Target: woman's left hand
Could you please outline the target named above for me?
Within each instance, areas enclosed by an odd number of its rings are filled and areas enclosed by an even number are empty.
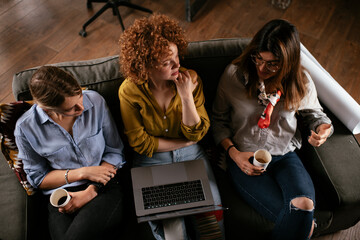
[[[192,93],[198,84],[197,81],[192,81],[192,78],[188,70],[183,71],[185,72],[179,72],[178,78],[175,80],[174,81],[177,87],[177,90],[181,98],[182,98],[189,95],[190,93],[192,96]]]
[[[313,131],[311,131],[311,134],[308,140],[308,141],[312,146],[317,147],[321,146],[327,139],[331,132],[331,124],[322,124],[318,126],[316,130],[317,134]]]
[[[97,196],[97,193],[94,186],[92,185],[88,185],[90,186],[86,189],[82,191],[76,192],[69,192],[71,198],[69,202],[65,207],[59,208],[59,212],[64,213],[70,214],[75,212],[81,208]]]

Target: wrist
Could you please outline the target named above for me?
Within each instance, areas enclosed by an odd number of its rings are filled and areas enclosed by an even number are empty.
[[[192,93],[188,93],[186,94],[181,96],[180,98],[182,102],[183,105],[192,104],[194,104],[194,98]]]
[[[104,184],[97,182],[92,182],[88,185],[95,189],[96,192],[98,193],[103,189],[104,185]]]
[[[92,199],[98,195],[98,191],[97,187],[93,185],[89,185],[87,189],[87,191],[89,194],[89,195],[91,198]]]
[[[68,179],[69,177],[68,178],[70,170],[71,169],[67,169],[65,172],[64,176],[65,180],[65,183],[68,184],[70,183]]]
[[[230,155],[230,151],[232,148],[236,148],[236,147],[233,143],[232,145],[228,146],[226,150],[226,153],[229,157]]]

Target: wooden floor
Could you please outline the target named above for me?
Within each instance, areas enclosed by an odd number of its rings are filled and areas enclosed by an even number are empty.
[[[189,40],[193,41],[220,38],[243,37],[252,37],[257,30],[270,19],[279,18],[287,19],[296,25],[300,33],[301,41],[322,65],[359,104],[360,101],[360,0],[293,0],[288,9],[283,10],[273,7],[270,0],[208,0],[191,22],[187,22],[185,16],[185,0],[131,0],[135,4],[140,4],[157,12],[164,13],[178,20],[187,33]],[[77,35],[85,21],[101,8],[104,3],[93,3],[93,10],[86,9],[86,0],[0,0],[0,102],[8,102],[14,100],[11,90],[12,77],[14,73],[35,66],[63,61],[70,61],[83,60],[118,54],[117,40],[122,31],[117,18],[113,16],[111,10],[107,11],[87,28],[88,36],[84,38]],[[332,235],[316,238],[318,240],[360,239],[360,222],[355,227]],[[131,25],[135,19],[149,14],[121,7],[119,7],[126,27]]]

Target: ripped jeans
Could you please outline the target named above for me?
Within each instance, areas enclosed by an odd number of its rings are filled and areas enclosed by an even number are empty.
[[[227,161],[229,173],[234,183],[235,188],[245,201],[266,218],[276,223],[272,233],[272,239],[280,240],[297,239],[301,240],[308,239],[312,225],[314,210],[305,210],[299,209],[292,205],[291,201],[298,197],[306,197],[312,200],[315,207],[315,192],[312,180],[303,165],[301,161],[295,152],[290,152],[282,156],[272,156],[272,160],[267,168],[266,172],[260,176],[248,176],[239,168],[233,160],[229,159]]]

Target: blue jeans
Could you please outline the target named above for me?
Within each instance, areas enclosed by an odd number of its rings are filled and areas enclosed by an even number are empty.
[[[308,239],[312,224],[314,210],[304,210],[294,207],[290,202],[297,197],[306,197],[312,200],[315,207],[315,192],[312,180],[303,165],[297,154],[292,151],[282,156],[272,156],[272,160],[269,165],[265,173],[260,176],[248,176],[238,167],[234,161],[228,158],[228,170],[236,188],[237,192],[241,195],[244,200],[266,218],[275,223],[272,235],[273,239],[285,240],[292,239]]]
[[[190,146],[167,152],[155,152],[151,158],[146,156],[135,153],[134,158],[134,167],[144,166],[159,165],[192,160],[199,159],[204,159],[205,166],[207,171],[211,190],[213,197],[215,205],[221,205],[221,201],[220,196],[212,170],[207,158],[206,154],[199,145],[195,144]],[[157,240],[161,240],[165,239],[161,221],[151,221],[149,223],[154,235]],[[184,220],[182,224],[184,231],[184,239],[188,239],[186,233]]]

